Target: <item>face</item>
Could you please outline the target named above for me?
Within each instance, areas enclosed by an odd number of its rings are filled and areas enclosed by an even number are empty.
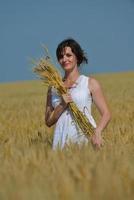
[[[63,51],[63,53],[59,60],[59,62],[62,67],[65,71],[69,71],[75,69],[73,68],[77,67],[77,59],[75,55],[72,51],[70,47],[65,47]]]

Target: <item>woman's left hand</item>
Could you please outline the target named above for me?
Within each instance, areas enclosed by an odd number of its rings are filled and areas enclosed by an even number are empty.
[[[91,141],[94,146],[94,147],[99,148],[104,145],[104,141],[102,137],[101,132],[99,132],[95,131],[95,134],[91,137]]]

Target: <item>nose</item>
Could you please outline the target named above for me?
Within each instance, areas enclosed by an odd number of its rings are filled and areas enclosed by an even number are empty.
[[[63,62],[64,62],[68,59],[67,58],[64,54],[63,58]]]

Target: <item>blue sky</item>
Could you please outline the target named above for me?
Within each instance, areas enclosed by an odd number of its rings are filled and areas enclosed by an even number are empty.
[[[55,63],[57,66],[55,52],[57,46],[59,42],[68,37],[72,37],[78,41],[87,53],[89,60],[89,64],[81,68],[81,71],[88,74],[93,73],[108,72],[112,72],[134,70],[134,0],[55,0],[0,0],[0,82],[6,82],[22,80],[27,80],[36,79],[35,74],[32,73],[32,66],[30,62],[30,58],[40,58],[43,54],[43,50],[41,46],[43,44],[47,45],[50,53],[53,58]]]

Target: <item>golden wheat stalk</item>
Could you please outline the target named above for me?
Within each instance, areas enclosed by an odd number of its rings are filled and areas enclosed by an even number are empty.
[[[56,68],[51,62],[49,58],[49,57],[47,58],[42,58],[37,62],[33,64],[35,64],[34,71],[34,72],[38,74],[44,82],[55,88],[56,88],[60,95],[65,94],[67,93],[67,89],[66,89],[62,80],[62,78],[58,71],[57,72]],[[72,103],[69,103],[69,108],[71,112],[75,122],[76,122],[77,127],[85,134],[89,135],[90,136],[94,134],[94,129],[92,125],[90,123],[88,119],[78,108],[74,102],[70,102]]]

